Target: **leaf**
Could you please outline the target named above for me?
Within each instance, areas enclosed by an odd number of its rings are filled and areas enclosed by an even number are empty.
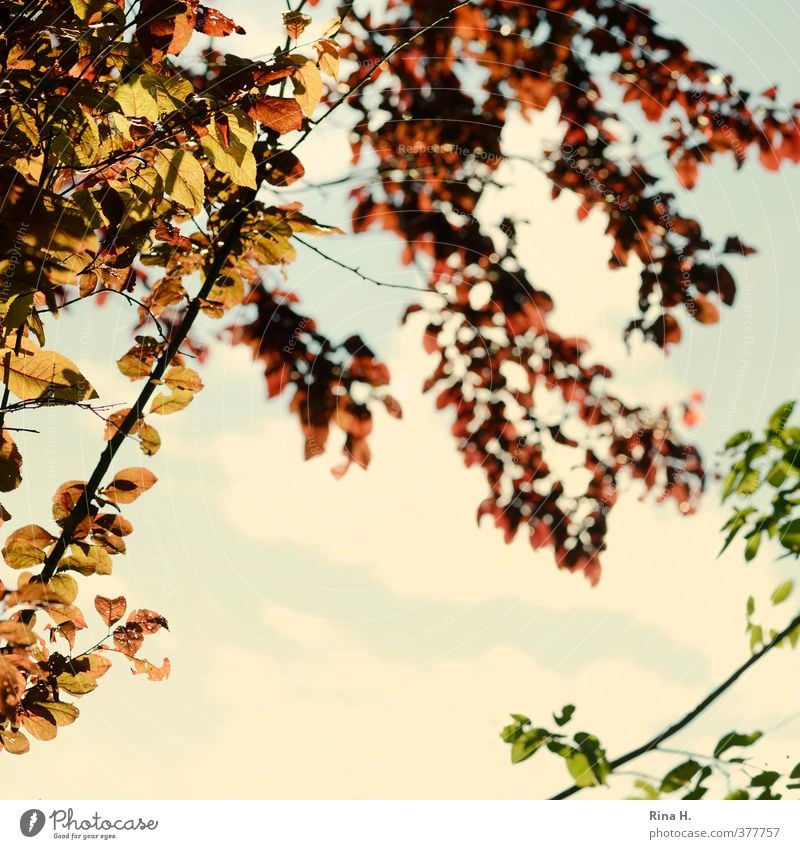
[[[5,749],[10,754],[19,755],[27,753],[30,749],[30,744],[28,739],[21,730],[15,732],[0,730],[0,741]]]
[[[297,40],[303,32],[312,22],[312,18],[304,13],[297,11],[287,11],[283,13],[283,23],[290,38]]]
[[[163,180],[165,190],[174,201],[196,215],[202,211],[205,194],[205,176],[202,166],[192,154],[182,149],[158,149],[155,165],[156,170]]]
[[[776,433],[781,433],[794,409],[795,403],[793,400],[782,404],[776,409],[770,417],[768,423],[769,430]]]
[[[78,585],[76,580],[70,575],[61,572],[56,574],[47,584],[47,588],[67,603],[73,603],[77,597],[78,593]]]
[[[0,351],[1,375],[8,373],[7,386],[12,393],[22,400],[50,399],[72,403],[93,399],[99,396],[71,360],[54,351],[37,350],[33,353],[28,353],[17,355],[12,351],[5,349]]]
[[[338,80],[340,55],[338,46],[332,39],[322,39],[316,43],[320,70],[335,80]]]
[[[98,595],[95,599],[95,608],[108,628],[124,617],[127,607],[127,603],[125,597],[121,596],[111,599]]]
[[[174,389],[170,395],[159,393],[152,400],[149,412],[152,414],[165,415],[169,415],[184,409],[193,400],[194,392],[183,389]]]
[[[755,776],[751,779],[750,786],[755,787],[771,787],[781,776],[781,774],[775,771],[763,771],[763,772]]]
[[[198,5],[197,8],[197,17],[194,26],[195,30],[212,37],[224,37],[234,33],[244,35],[246,31],[231,19],[216,9]]]
[[[786,548],[796,553],[800,551],[800,519],[795,519],[787,522],[779,527],[779,538],[782,545]]]
[[[550,737],[546,729],[536,728],[525,733],[521,736],[512,744],[511,757],[512,764],[516,764],[528,759],[538,751],[541,747]]]
[[[141,627],[135,623],[129,623],[125,625],[117,627],[113,633],[113,639],[117,650],[131,658],[137,653],[143,643],[144,635]]]
[[[144,633],[151,634],[155,633],[162,628],[169,631],[167,620],[162,616],[154,611],[146,609],[136,609],[128,616],[127,623],[139,626]]]
[[[789,597],[793,590],[794,585],[792,580],[788,580],[777,587],[773,592],[770,597],[773,605],[777,605],[783,602]]]
[[[299,130],[302,126],[303,120],[303,114],[299,104],[294,98],[285,98],[265,95],[251,97],[245,100],[245,110],[251,119],[256,120],[268,129],[280,135]],[[272,158],[279,154],[275,154],[266,161],[271,164]]]
[[[565,759],[568,770],[578,787],[586,787],[595,785],[596,781],[588,758],[583,752],[576,752]]]
[[[194,393],[201,391],[204,387],[199,374],[193,369],[181,366],[173,366],[167,372],[164,377],[164,381],[172,390],[181,389],[190,391]]]
[[[161,445],[161,440],[160,436],[155,428],[148,424],[143,423],[139,428],[137,432],[140,448],[146,456],[151,456],[157,453]]]
[[[96,652],[91,653],[78,656],[72,660],[71,665],[76,671],[86,674],[96,679],[102,677],[110,669],[112,665],[111,661]]]
[[[21,470],[22,462],[22,457],[14,441],[5,429],[0,437],[0,491],[9,492],[18,488],[22,480]]]
[[[121,108],[124,115],[128,117],[139,117],[155,122],[159,120],[160,112],[156,90],[152,83],[148,84],[146,77],[140,76],[118,86],[114,93],[114,98]]]
[[[266,173],[266,179],[271,185],[282,186],[288,186],[302,178],[305,174],[304,166],[294,154],[288,151],[280,151],[270,156],[267,162],[269,167]]]
[[[7,565],[14,569],[28,569],[45,562],[47,555],[45,550],[55,542],[55,538],[44,529],[36,525],[27,525],[16,530],[9,536],[2,551],[3,556]]]
[[[146,468],[140,467],[125,468],[117,473],[112,481],[102,492],[104,498],[116,504],[129,504],[139,498],[141,494],[150,489],[157,481],[156,476]]]
[[[132,658],[132,670],[133,674],[146,674],[149,680],[154,681],[161,681],[168,678],[171,670],[170,662],[168,658],[164,658],[162,666],[158,667],[149,661],[136,658]]]
[[[57,726],[61,727],[69,725],[75,721],[79,715],[79,709],[75,706],[71,704],[59,701],[50,701],[46,702],[34,703],[34,707],[50,715]]]
[[[238,110],[233,110],[226,114],[228,139],[222,132],[218,124],[213,121],[208,133],[200,141],[206,155],[217,170],[226,175],[236,184],[245,187],[256,188],[256,161],[252,151],[255,140],[255,127],[246,114]]]
[[[60,560],[58,566],[59,570],[68,571],[75,571],[82,575],[87,576],[95,574],[100,575],[110,575],[114,569],[109,553],[102,547],[97,545],[73,544],[70,548],[70,554]]]
[[[562,727],[570,721],[575,711],[575,705],[569,704],[562,707],[562,712],[560,716],[553,715],[554,720],[559,727]]]
[[[28,646],[33,646],[36,642],[36,636],[29,626],[20,621],[0,621],[0,640],[5,640],[9,645]]]
[[[725,800],[748,800],[750,796],[747,790],[741,789],[733,791],[725,796]]]
[[[79,696],[84,695],[96,689],[98,685],[95,676],[87,672],[79,672],[75,674],[65,672],[56,677],[57,682],[60,688],[73,695]]]
[[[660,792],[673,792],[688,784],[691,780],[701,769],[700,764],[693,760],[688,760],[667,773],[662,780],[660,787]]]
[[[762,732],[758,731],[748,735],[735,732],[730,732],[721,738],[715,747],[713,754],[714,758],[719,758],[724,752],[733,747],[746,747],[751,745],[762,737]]]
[[[311,118],[322,97],[323,89],[322,79],[318,68],[313,62],[307,60],[294,71],[292,78],[292,82],[294,90],[294,96],[306,117]]]
[[[34,713],[22,715],[22,723],[25,729],[35,738],[44,741],[48,741],[54,739],[57,734],[57,727],[54,719]]]
[[[749,562],[755,558],[760,544],[762,533],[760,530],[756,530],[747,536],[747,541],[744,554],[745,560]]]

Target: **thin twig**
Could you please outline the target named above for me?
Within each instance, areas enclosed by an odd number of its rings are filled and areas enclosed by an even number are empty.
[[[463,7],[470,4],[473,0],[462,0],[437,20],[419,30],[408,38],[396,44],[384,54],[380,61],[372,67],[338,100],[330,106],[317,120],[309,119],[309,125],[299,138],[286,151],[293,152],[310,134],[316,128],[353,95],[370,82],[377,73],[383,64],[398,52],[408,46],[416,39],[448,20],[454,12]]]
[[[379,280],[363,273],[359,268],[350,266],[327,254],[315,246],[294,235],[294,240],[311,250],[326,260],[345,270],[349,271],[355,274],[365,281],[382,287],[400,289],[430,294],[434,294],[444,298],[445,296],[440,293],[430,289],[421,287],[416,287],[405,284],[393,283]]]
[[[800,613],[792,619],[790,623],[759,651],[754,654],[709,694],[694,708],[681,718],[647,742],[609,762],[612,772],[620,766],[658,748],[661,743],[670,738],[687,726],[724,693],[751,667],[765,656],[793,631],[800,626]],[[566,799],[579,792],[582,788],[574,784],[550,798],[554,800]]]
[[[56,309],[62,309],[68,306],[84,301],[88,298],[103,294],[116,294],[126,299],[130,304],[135,305],[144,310],[155,325],[159,334],[165,342],[167,338],[158,319],[144,303],[125,292],[113,289],[102,288],[94,291],[86,295],[77,297],[66,301],[60,304]],[[54,309],[43,308],[34,311],[38,314],[54,312]]]

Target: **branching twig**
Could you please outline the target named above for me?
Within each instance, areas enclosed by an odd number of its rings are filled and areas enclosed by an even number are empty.
[[[686,727],[732,686],[747,670],[760,660],[793,631],[800,626],[800,613],[792,619],[790,623],[759,651],[754,654],[708,695],[691,711],[647,742],[609,762],[612,772],[620,766],[658,748],[661,743],[670,738]],[[566,799],[579,792],[582,788],[574,784],[550,798],[554,800]]]
[[[393,283],[379,280],[363,273],[359,268],[350,266],[331,256],[322,251],[315,246],[305,241],[294,235],[294,240],[311,250],[326,260],[345,270],[347,270],[355,274],[365,281],[382,287],[400,289],[424,293],[433,294],[443,297],[445,296],[440,293],[424,287],[416,287],[405,284]]]

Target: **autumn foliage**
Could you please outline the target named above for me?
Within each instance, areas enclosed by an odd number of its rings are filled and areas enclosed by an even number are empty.
[[[218,51],[216,39],[245,32],[240,23],[194,0],[171,3],[115,0],[2,0],[0,147],[0,346],[2,383],[0,491],[20,487],[23,461],[13,439],[13,412],[51,404],[91,406],[97,395],[76,364],[47,346],[48,321],[81,300],[123,297],[136,309],[134,337],[112,356],[139,393],[129,405],[107,413],[98,464],[89,480],[68,480],[54,493],[51,519],[11,531],[2,550],[5,563],[20,572],[15,586],[0,586],[0,741],[7,752],[25,752],[29,735],[47,741],[79,714],[71,700],[92,691],[116,655],[153,681],[167,677],[170,668],[138,657],[147,636],[168,625],[160,614],[97,595],[93,605],[107,631],[90,649],[75,654],[77,634],[90,626],[77,604],[79,576],[108,575],[133,529],[123,510],[157,482],[147,467],[115,469],[115,455],[125,440],[136,440],[145,459],[160,450],[159,417],[182,411],[205,386],[196,367],[209,352],[191,334],[196,320],[217,321],[219,339],[248,347],[264,376],[268,397],[284,396],[304,435],[306,459],[322,453],[335,438],[344,456],[333,474],[369,465],[374,412],[401,418],[387,368],[361,337],[331,340],[280,277],[305,239],[341,235],[346,222],[319,223],[304,214],[291,189],[304,178],[301,143],[341,103],[352,124],[353,162],[367,165],[367,177],[353,177],[351,230],[383,227],[403,240],[402,260],[423,269],[437,306],[410,304],[408,314],[424,313],[423,345],[435,359],[423,391],[435,392],[467,466],[481,467],[489,487],[477,517],[490,516],[507,541],[524,532],[535,549],[552,548],[557,565],[598,581],[608,519],[622,485],[631,480],[689,514],[704,484],[699,452],[677,432],[674,413],[623,402],[611,389],[611,371],[592,354],[588,340],[562,336],[552,324],[553,298],[533,284],[517,259],[515,221],[483,222],[473,214],[503,160],[502,130],[512,111],[533,123],[545,108],[557,110],[563,135],[537,164],[552,182],[552,195],[577,194],[580,217],[599,209],[612,242],[609,265],[641,267],[641,286],[627,331],[665,348],[680,341],[682,321],[715,322],[737,289],[721,255],[752,253],[736,234],[715,247],[698,221],[681,214],[675,192],[638,157],[635,125],[608,107],[602,90],[618,88],[623,103],[652,123],[670,119],[663,152],[689,190],[716,156],[731,155],[739,167],[753,154],[770,170],[800,157],[797,115],[780,107],[774,89],[755,96],[737,90],[732,79],[661,32],[643,8],[620,2],[550,0],[534,7],[498,0],[469,3],[386,1],[383,12],[360,16],[349,3],[321,32],[303,6],[283,15],[286,44],[264,62]],[[554,444],[569,446],[588,474],[584,491],[569,494],[547,454]],[[561,400],[558,417],[541,417],[535,401],[541,391]],[[476,87],[461,84],[466,72],[481,80]]]

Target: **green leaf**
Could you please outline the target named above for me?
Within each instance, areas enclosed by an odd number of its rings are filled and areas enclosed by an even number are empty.
[[[800,519],[793,519],[779,527],[778,533],[781,544],[786,548],[794,552],[800,551]]]
[[[771,787],[781,776],[781,774],[775,771],[764,771],[758,775],[754,776],[750,782],[750,786],[757,787]]]
[[[539,728],[534,728],[520,736],[512,745],[511,760],[513,764],[519,763],[529,758],[538,751],[541,746],[549,739],[550,735],[545,729]]]
[[[731,437],[725,444],[725,449],[728,450],[735,448],[752,439],[753,435],[751,431],[745,430],[739,432]]]
[[[786,600],[790,595],[792,593],[794,584],[792,580],[788,580],[777,587],[770,596],[773,605],[779,604]]]
[[[662,780],[660,787],[660,792],[673,792],[687,785],[691,780],[701,769],[700,764],[693,760],[688,760],[667,773]]]
[[[762,533],[759,529],[750,533],[747,537],[747,541],[744,554],[745,560],[749,562],[755,558],[760,544]]]
[[[569,772],[578,787],[584,787],[593,786],[597,783],[588,757],[582,752],[576,751],[566,758],[566,764]]]
[[[530,718],[525,715],[519,714],[511,714],[512,718],[518,723],[522,725],[526,725],[531,723]]]
[[[575,705],[569,704],[562,707],[562,712],[560,716],[553,715],[554,720],[559,727],[561,727],[568,723],[574,714],[575,710]]]
[[[756,648],[759,643],[763,643],[763,631],[762,627],[758,625],[754,625],[751,630],[750,637],[750,648],[751,652],[756,651]]]
[[[714,749],[713,756],[717,758],[731,747],[746,747],[751,745],[762,737],[762,732],[757,731],[748,735],[735,732],[730,732],[721,738]]]
[[[708,766],[704,766],[697,777],[694,788],[693,788],[681,798],[685,800],[694,800],[701,799],[708,791],[707,787],[702,786],[704,780],[712,775],[712,769]]]
[[[205,177],[202,166],[193,155],[181,149],[159,149],[155,165],[156,170],[163,180],[165,191],[173,200],[194,214],[199,213],[203,207],[205,188]]]
[[[795,403],[794,401],[789,401],[779,406],[772,415],[768,422],[768,427],[771,432],[781,433],[793,411]]]
[[[743,789],[739,789],[732,792],[725,796],[725,800],[748,800],[750,796],[747,790]]]
[[[746,608],[748,617],[752,616],[755,610],[755,601],[753,596],[749,596],[747,602]]]
[[[643,791],[645,799],[654,800],[660,798],[659,793],[653,785],[642,779],[636,779],[634,786]],[[630,797],[633,798],[642,798],[640,797]]]
[[[757,491],[761,483],[761,473],[756,469],[750,469],[744,476],[737,486],[735,491],[740,495],[751,495]]]

